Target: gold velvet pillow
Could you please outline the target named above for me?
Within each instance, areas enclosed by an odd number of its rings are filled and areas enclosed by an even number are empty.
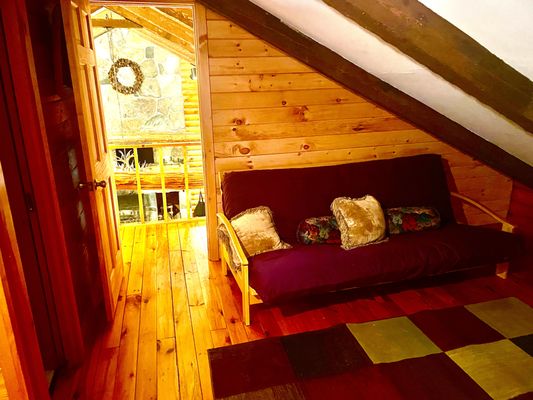
[[[341,235],[342,248],[348,250],[375,242],[380,241],[385,238],[385,233],[386,225],[383,211],[378,201],[372,195],[367,195],[361,198],[357,199],[345,197],[336,198],[331,205],[331,209],[337,221]]]
[[[291,246],[281,240],[274,226],[272,213],[269,207],[261,206],[255,208],[249,209],[237,215],[231,219],[231,223],[243,247],[244,251],[248,257],[274,250],[290,248]]]

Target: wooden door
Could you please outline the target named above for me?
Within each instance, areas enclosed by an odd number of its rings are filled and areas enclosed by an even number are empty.
[[[90,11],[88,0],[60,0],[70,68],[77,112],[86,174],[86,181],[80,186],[80,190],[85,190],[89,193],[97,238],[97,245],[107,316],[110,321],[113,317],[123,276],[123,270],[116,201],[109,148],[107,142],[94,48],[90,22]]]
[[[45,252],[45,246],[42,240],[42,233],[34,207],[28,207],[28,198],[34,199],[35,197],[24,146],[23,130],[17,117],[21,111],[15,103],[15,93],[14,84],[6,46],[8,42],[4,33],[4,23],[0,19],[0,144],[0,159],[4,167],[5,180],[14,219],[14,223],[28,292],[44,364],[47,369],[55,369],[63,363],[64,357],[62,350],[61,337],[57,316],[57,309],[50,289],[52,285],[49,276],[49,270]],[[19,63],[16,68],[22,68]]]

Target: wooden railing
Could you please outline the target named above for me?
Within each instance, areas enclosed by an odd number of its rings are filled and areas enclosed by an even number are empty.
[[[180,202],[179,207],[179,220],[194,218],[192,207],[197,204],[199,193],[203,192],[203,173],[200,141],[177,141],[167,138],[151,142],[132,139],[126,140],[114,140],[110,142],[110,146],[113,151],[114,157],[113,161],[115,188],[118,195],[123,191],[133,191],[137,192],[138,210],[138,219],[135,215],[136,222],[143,223],[147,222],[143,197],[145,191],[161,193],[162,205],[162,213],[157,209],[157,220],[166,222],[175,219],[175,215],[169,208],[167,200],[167,193],[183,191],[185,195],[185,208]],[[140,155],[140,149],[153,149],[153,162],[146,162]],[[120,209],[120,200],[119,203],[119,211],[125,212]],[[181,214],[185,209],[185,215]],[[173,157],[168,155],[174,153]]]

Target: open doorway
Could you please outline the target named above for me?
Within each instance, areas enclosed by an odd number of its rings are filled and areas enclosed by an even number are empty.
[[[94,41],[107,134],[113,160],[113,170],[121,224],[181,221],[205,217],[204,189],[200,124],[193,26],[192,6],[168,7],[103,6],[91,6]]]

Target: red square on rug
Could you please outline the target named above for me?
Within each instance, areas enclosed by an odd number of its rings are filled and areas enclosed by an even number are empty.
[[[306,400],[322,400],[326,399],[345,400],[353,399],[368,400],[398,400],[405,399],[400,391],[390,382],[389,377],[384,374],[379,365],[373,365],[361,368],[356,371],[352,371],[341,374],[305,380],[300,383]]]
[[[533,357],[533,334],[529,335],[528,335],[515,338],[511,339],[512,342],[523,350],[531,356]]]
[[[440,353],[418,358],[406,359],[401,361],[379,365],[383,374],[388,377],[389,382],[402,394],[402,398],[407,399],[458,400],[490,400],[491,398],[478,384],[444,353]]]
[[[279,338],[271,338],[263,340],[212,349],[208,350],[215,398],[222,398],[241,393],[250,392],[268,387],[281,385],[294,382],[295,378],[291,365]]]
[[[372,364],[371,360],[352,334],[346,325],[339,325],[334,327],[322,330],[313,331],[282,337],[281,341],[284,347],[297,377],[302,379],[338,374]]]
[[[443,351],[447,351],[469,345],[486,343],[505,339],[502,335],[493,329],[473,314],[463,307],[446,308],[448,309],[422,311],[409,316],[409,319],[432,341]]]

